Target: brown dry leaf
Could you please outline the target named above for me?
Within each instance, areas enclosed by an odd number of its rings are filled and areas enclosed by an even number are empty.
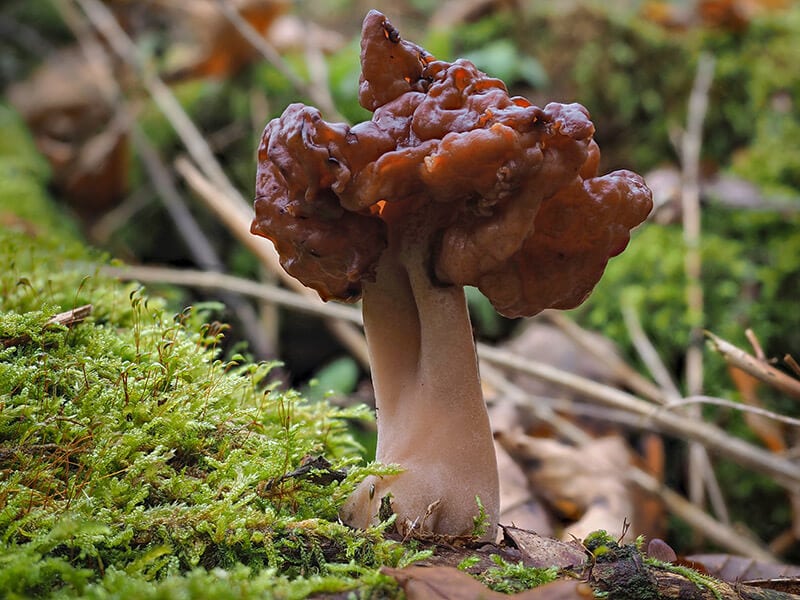
[[[558,581],[513,595],[502,594],[491,590],[469,575],[453,567],[431,567],[412,566],[401,569],[383,568],[382,572],[396,579],[405,593],[407,600],[501,600],[507,598],[514,598],[518,600],[582,600],[593,597],[590,589],[586,585],[576,581]]]
[[[500,489],[500,508],[499,519],[501,523],[506,523],[547,536],[553,535],[553,528],[549,515],[538,499],[532,493],[526,476],[522,469],[499,443],[495,443]],[[490,419],[494,431],[508,431],[516,427],[518,417],[515,407],[508,403],[503,402],[490,406]]]
[[[510,526],[501,526],[506,545],[516,547],[522,555],[522,562],[527,566],[547,568],[553,566],[561,568],[574,568],[584,563],[587,558],[586,552],[581,545],[574,541],[562,541],[540,535],[530,531]]]
[[[582,446],[571,446],[552,439],[533,438],[520,432],[497,432],[496,439],[524,469],[533,490],[566,519],[574,522],[564,530],[562,537],[566,539],[574,537],[581,539],[593,531],[604,529],[613,536],[621,537],[625,522],[630,523],[634,517],[635,509],[626,481],[625,472],[630,465],[630,453],[624,440],[618,436],[610,436],[594,440]]]
[[[176,31],[175,38],[187,40],[188,46],[177,45],[170,51],[174,54],[185,56],[173,58],[181,65],[164,74],[165,79],[172,82],[194,78],[208,77],[222,79],[231,77],[260,56],[259,51],[240,32],[223,11],[216,0],[195,0],[189,2],[161,0],[161,8]],[[236,0],[231,3],[245,21],[261,35],[266,37],[272,24],[289,6],[288,0]]]
[[[109,81],[108,74],[92,68],[78,48],[74,47],[58,51],[52,55],[26,80],[12,85],[7,92],[11,103],[21,114],[31,130],[38,148],[47,158],[52,168],[55,186],[64,191],[77,211],[88,216],[113,206],[123,198],[128,184],[128,166],[127,119],[105,100],[113,82]]]
[[[784,452],[787,447],[784,437],[784,432],[780,424],[773,420],[761,415],[745,412],[744,417],[745,421],[752,431],[760,438],[767,448],[774,452]],[[750,374],[732,365],[728,365],[728,371],[731,378],[741,395],[743,402],[751,406],[763,407],[758,395],[758,389],[760,385],[760,381]]]
[[[382,568],[382,572],[396,579],[405,593],[408,600],[498,600],[505,595],[490,590],[471,576],[453,567],[430,567],[410,566],[402,569]]]

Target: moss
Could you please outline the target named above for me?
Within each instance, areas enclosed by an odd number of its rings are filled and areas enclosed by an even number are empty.
[[[492,590],[509,594],[513,594],[542,585],[556,580],[558,576],[558,571],[557,567],[543,568],[525,566],[522,562],[514,563],[507,562],[497,555],[492,555],[491,557],[496,566],[486,569],[478,578]],[[469,564],[462,564],[459,568],[468,568]]]
[[[378,472],[375,467],[355,467],[361,452],[348,431],[349,420],[370,418],[363,408],[341,410],[322,402],[309,402],[293,391],[281,391],[269,382],[272,365],[222,359],[219,353],[220,327],[206,325],[204,311],[190,308],[171,315],[165,304],[135,285],[112,280],[93,267],[104,260],[83,246],[73,227],[65,227],[42,189],[45,171],[12,112],[1,109],[4,134],[19,136],[20,144],[0,148],[0,166],[15,176],[0,187],[0,212],[8,224],[0,232],[0,312],[0,588],[10,597],[106,598],[110,597],[297,598],[316,592],[359,590],[366,596],[394,594],[395,583],[377,572],[381,565],[401,566],[422,555],[385,539],[381,528],[355,532],[337,522],[337,507],[367,473]],[[54,313],[91,303],[91,317],[71,327],[47,324]],[[298,469],[311,457],[327,457],[312,468]]]

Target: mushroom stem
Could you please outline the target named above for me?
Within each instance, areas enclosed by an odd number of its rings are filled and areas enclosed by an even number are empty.
[[[348,524],[362,528],[376,521],[382,499],[389,495],[399,531],[406,533],[414,528],[446,535],[472,535],[479,511],[476,496],[485,508],[489,526],[483,537],[494,540],[498,516],[499,497],[497,469],[492,435],[480,384],[474,341],[464,293],[460,286],[441,286],[431,280],[430,250],[435,221],[416,214],[415,222],[401,226],[389,223],[389,244],[378,264],[375,282],[363,285],[363,314],[376,397],[378,435],[376,460],[384,464],[398,464],[405,470],[399,475],[380,478],[372,476],[363,482],[346,504],[341,515]]]

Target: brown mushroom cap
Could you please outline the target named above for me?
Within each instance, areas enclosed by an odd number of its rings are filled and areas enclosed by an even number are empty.
[[[511,316],[531,315],[549,307],[566,308],[578,305],[597,283],[609,258],[622,251],[628,242],[630,229],[642,222],[652,207],[650,192],[639,175],[623,170],[596,178],[599,150],[593,140],[594,127],[585,108],[577,104],[550,103],[542,110],[523,98],[509,96],[503,82],[486,76],[467,61],[439,62],[418,46],[403,40],[384,16],[372,10],[363,23],[359,102],[374,113],[372,120],[352,127],[324,122],[317,110],[296,103],[267,125],[259,152],[256,210],[252,231],[275,242],[285,270],[327,299],[356,300],[361,294],[361,281],[372,280],[390,228],[403,226],[404,216],[425,206],[426,215],[438,230],[431,252],[431,271],[442,283],[478,286],[501,313]]]

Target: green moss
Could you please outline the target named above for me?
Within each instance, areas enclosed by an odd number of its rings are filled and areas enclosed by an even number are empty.
[[[192,598],[304,597],[313,592],[351,590],[386,595],[397,587],[377,570],[382,565],[402,566],[422,555],[385,539],[381,528],[356,532],[337,522],[337,508],[366,474],[380,472],[376,467],[355,467],[361,452],[348,431],[348,421],[370,418],[364,408],[342,410],[278,389],[270,383],[270,365],[221,360],[219,353],[220,329],[206,324],[203,311],[190,308],[175,314],[134,284],[120,284],[90,266],[103,261],[84,247],[71,227],[64,228],[42,189],[43,170],[32,149],[21,145],[13,157],[0,153],[0,169],[13,161],[15,174],[27,187],[8,185],[0,189],[0,211],[12,225],[0,229],[0,335],[0,586],[9,597],[107,598],[111,597]],[[91,317],[71,327],[47,324],[56,312],[91,303]],[[308,457],[325,456],[331,464],[307,471],[297,470]],[[24,139],[23,130],[4,109],[3,129]]]
[[[496,554],[491,557],[496,566],[485,570],[478,578],[492,590],[510,594],[514,594],[557,580],[559,570],[555,567],[547,568],[527,567],[522,562],[514,563],[509,563]],[[468,568],[466,562],[462,568]]]

